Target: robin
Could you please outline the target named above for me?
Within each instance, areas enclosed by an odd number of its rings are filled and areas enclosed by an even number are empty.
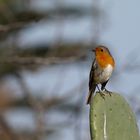
[[[102,45],[97,46],[95,49],[91,50],[95,53],[95,58],[92,64],[92,65],[89,77],[89,93],[87,101],[87,104],[89,104],[91,100],[92,95],[95,91],[96,87],[97,87],[99,91],[101,96],[104,98],[104,94],[101,92],[104,90],[110,94],[111,96],[111,92],[106,89],[105,87],[111,76],[114,68],[115,67],[115,63],[114,59],[111,54],[108,48]],[[101,84],[101,91],[98,85],[99,84]]]

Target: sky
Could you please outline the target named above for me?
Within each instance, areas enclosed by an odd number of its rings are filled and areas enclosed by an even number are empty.
[[[138,0],[129,1],[125,0],[119,0],[115,1],[109,0],[100,0],[100,7],[106,11],[107,16],[107,20],[108,26],[103,27],[100,38],[100,42],[109,46],[111,52],[115,58],[116,62],[116,69],[115,67],[116,72],[120,71],[124,68],[126,64],[132,62],[138,64],[140,63],[140,58],[138,57],[139,53],[138,50],[140,46],[140,38],[139,40],[140,32],[140,28],[138,28],[140,24],[140,8],[139,10],[140,1]],[[38,43],[52,43],[58,37],[56,33],[58,25],[57,21],[51,21],[47,23],[43,21],[37,23],[30,26],[19,34],[19,38],[18,39],[22,47],[23,46],[30,45],[34,45]],[[91,26],[92,26],[90,17],[84,16],[85,17],[80,17],[73,20],[73,19],[69,17],[64,20],[62,28],[63,31],[62,36],[62,40],[73,42],[83,41],[84,43],[88,42],[91,38]],[[122,84],[118,86],[116,90],[127,94],[127,91],[131,91],[139,84],[140,80],[139,81],[138,71],[134,71],[132,74],[122,71],[119,77]],[[76,0],[78,1],[72,0],[61,0],[61,2],[64,6],[69,7],[73,6],[77,7],[79,6],[84,7],[88,7],[90,8],[92,4],[92,0]],[[36,8],[40,10],[43,10],[49,7],[53,9],[56,5],[56,1],[46,0],[48,1],[43,0],[41,1],[35,0],[31,8]],[[129,85],[135,85],[133,86],[127,86]],[[105,21],[101,21],[104,23]]]

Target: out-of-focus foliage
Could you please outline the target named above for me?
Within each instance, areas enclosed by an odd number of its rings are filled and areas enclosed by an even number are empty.
[[[86,101],[85,97],[87,93],[88,77],[84,66],[89,69],[88,61],[90,58],[90,51],[99,41],[102,30],[108,29],[108,21],[107,14],[103,7],[101,8],[100,1],[96,0],[0,0],[0,140],[31,140],[72,139],[80,140],[90,139],[89,134],[89,128],[87,124],[88,119],[87,118],[88,113],[83,105]],[[41,80],[40,72],[43,75]],[[45,84],[45,89],[41,86]],[[35,87],[40,86],[39,90]],[[37,79],[33,79],[36,75]]]
[[[83,88],[83,85],[85,85],[85,81],[81,81],[75,88],[70,90],[69,93],[64,96],[58,96],[50,98],[46,93],[43,98],[38,95],[37,98],[28,87],[28,84],[25,82],[23,72],[29,71],[30,73],[34,72],[43,67],[50,68],[52,65],[55,66],[71,64],[77,62],[81,62],[86,60],[88,51],[97,43],[94,40],[94,36],[92,39],[92,47],[90,42],[84,43],[80,41],[75,43],[76,42],[68,42],[61,39],[61,30],[64,28],[60,28],[61,24],[61,19],[70,18],[74,20],[79,17],[92,16],[97,20],[98,15],[100,15],[100,11],[97,6],[84,8],[85,7],[73,7],[63,6],[54,0],[54,8],[49,8],[44,11],[41,11],[35,8],[32,8],[32,5],[38,1],[30,0],[1,0],[0,3],[0,132],[0,140],[29,140],[54,139],[55,135],[57,137],[58,133],[68,126],[74,126],[74,130],[77,126],[77,122],[82,110],[81,106],[82,102],[81,101],[83,97],[82,92],[78,98],[78,102],[73,102],[73,96],[79,95],[78,90]],[[19,36],[23,31],[33,27],[42,22],[47,23],[54,21],[55,22],[57,20],[59,24],[56,30],[56,38],[53,43],[48,43],[44,44],[42,43],[35,45],[27,45],[23,47],[18,39],[19,39]],[[18,111],[16,110],[21,110],[21,115],[24,114],[24,109],[32,115],[32,120],[34,125],[30,128],[26,129],[19,124],[11,125],[14,120],[18,119]],[[59,113],[63,114],[64,117],[66,113],[71,114],[73,119],[66,118],[64,121],[49,123],[50,119],[46,119],[46,114],[49,116],[53,112],[56,117],[58,111],[58,121],[59,119]],[[9,112],[15,112],[15,117],[13,118],[9,117]],[[21,92],[21,97],[16,96],[15,92]],[[16,86],[18,91],[12,90],[12,86]],[[8,83],[9,79],[17,82],[12,82]],[[18,85],[11,85],[15,83]],[[24,120],[27,118],[21,118]],[[78,136],[79,134],[75,134]]]

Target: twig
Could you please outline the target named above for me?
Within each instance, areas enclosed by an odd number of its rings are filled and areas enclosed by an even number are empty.
[[[61,57],[63,58],[59,57],[50,57],[46,58],[38,57],[11,57],[13,58],[9,57],[8,59],[8,57],[4,60],[0,60],[0,63],[3,63],[1,64],[6,63],[10,64],[23,65],[43,65],[47,66],[53,64],[60,64],[64,63],[73,62],[84,58],[81,56],[73,56],[71,57],[65,58]]]

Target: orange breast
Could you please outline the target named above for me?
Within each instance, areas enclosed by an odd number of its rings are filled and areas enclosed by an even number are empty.
[[[114,60],[112,56],[108,54],[104,54],[100,55],[101,54],[96,54],[96,60],[101,68],[106,68],[108,64],[112,65],[114,68],[115,64]]]

